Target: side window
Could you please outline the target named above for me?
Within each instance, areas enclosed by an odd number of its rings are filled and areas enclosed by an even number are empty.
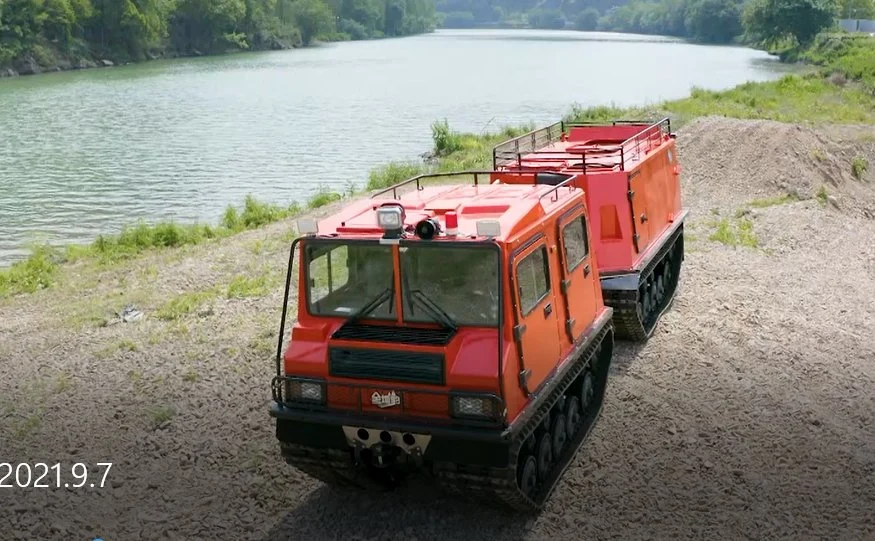
[[[589,247],[586,229],[586,224],[584,214],[565,226],[562,231],[563,239],[564,256],[567,272],[573,271],[586,257],[589,253]]]
[[[313,250],[310,255],[309,271],[311,302],[317,302],[349,283],[349,269],[347,264],[348,246],[342,245],[330,246],[321,246]]]
[[[518,291],[520,302],[521,311],[524,316],[528,315],[547,294],[550,290],[549,279],[549,272],[546,247],[542,246],[540,248],[528,255],[519,262],[517,266]]]

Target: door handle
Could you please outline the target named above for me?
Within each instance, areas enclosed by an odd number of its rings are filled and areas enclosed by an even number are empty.
[[[552,312],[552,307],[551,303],[548,303],[544,308],[544,315],[545,317],[549,316]]]
[[[584,275],[585,277],[589,275],[591,271],[590,266],[588,263],[584,268]]]

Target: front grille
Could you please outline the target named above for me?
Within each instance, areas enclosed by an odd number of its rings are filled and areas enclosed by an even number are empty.
[[[333,347],[329,351],[329,371],[332,376],[385,381],[395,381],[444,385],[444,354],[385,350]]]
[[[442,346],[447,344],[455,334],[455,330],[440,328],[421,328],[386,326],[358,323],[344,324],[333,334],[332,339],[391,342],[431,346]]]

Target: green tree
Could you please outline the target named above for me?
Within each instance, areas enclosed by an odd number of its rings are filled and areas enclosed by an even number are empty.
[[[690,36],[699,41],[714,43],[726,43],[731,41],[742,32],[742,6],[735,0],[700,0],[688,6],[686,21],[686,28]]]
[[[561,29],[565,27],[566,22],[561,10],[554,8],[537,8],[529,12],[528,17],[528,21],[531,26],[535,28],[554,29]]]
[[[841,18],[849,18],[864,19],[875,18],[875,0],[840,0],[839,13]]]
[[[807,46],[819,32],[833,25],[838,12],[838,7],[835,0],[751,0],[745,7],[743,17],[743,29],[750,38],[768,46],[776,44],[788,38],[794,39],[801,46]]]
[[[405,0],[386,0],[385,6],[384,29],[384,33],[389,36],[395,36],[401,34],[403,30],[406,8]]]
[[[383,20],[385,12],[384,3],[380,0],[342,0],[339,12],[340,17],[354,21],[360,24],[370,32],[383,29]]]
[[[310,44],[314,38],[323,33],[329,32],[334,29],[335,18],[334,14],[327,4],[319,0],[299,0],[293,4],[294,8],[294,16],[301,35],[302,40],[305,45]]]
[[[0,67],[34,71],[33,65],[54,66],[65,60],[72,63],[88,56],[124,61],[141,59],[154,53],[177,52],[185,54],[223,52],[229,48],[273,49],[309,43],[321,34],[331,38],[337,37],[336,27],[348,36],[361,39],[386,35],[404,35],[429,31],[436,23],[434,0],[0,0]]]
[[[229,45],[246,46],[245,40],[241,42],[241,30],[245,28],[246,18],[246,5],[243,0],[180,0],[171,19],[171,33],[172,43],[176,49],[186,52],[196,50],[207,52],[219,50]]]
[[[600,15],[597,9],[591,7],[585,9],[577,14],[575,18],[575,28],[584,31],[593,31],[597,28]]]

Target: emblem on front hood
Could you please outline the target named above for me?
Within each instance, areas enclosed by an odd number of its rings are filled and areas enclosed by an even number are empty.
[[[395,406],[401,404],[401,397],[394,391],[383,394],[375,390],[371,397],[372,404],[373,404],[381,408],[385,408]]]

